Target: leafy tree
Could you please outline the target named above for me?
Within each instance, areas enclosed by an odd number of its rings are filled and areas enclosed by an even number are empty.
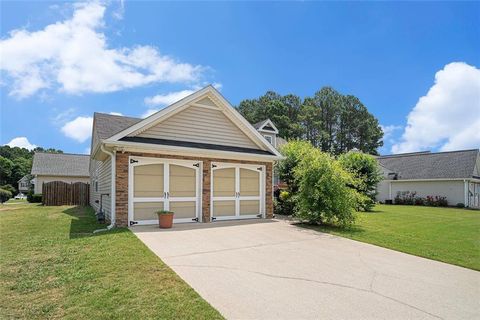
[[[16,194],[16,190],[12,185],[8,184],[2,186],[0,186],[0,190],[1,189],[11,192],[12,195]]]
[[[306,97],[302,102],[298,96],[292,95],[283,96],[271,91],[257,99],[247,100],[242,101],[238,107],[239,112],[248,120],[253,123],[270,118],[279,129],[280,136],[289,140],[298,138],[306,140],[323,151],[336,155],[344,153],[355,148],[370,154],[377,154],[377,148],[383,145],[383,133],[377,120],[367,109],[357,97],[350,95],[343,95],[330,87],[325,87],[315,93],[313,97]]]
[[[0,185],[8,184],[10,182],[10,178],[12,173],[12,170],[14,165],[12,161],[2,156],[0,156]]]
[[[6,190],[0,188],[0,203],[3,203],[7,201],[12,197],[12,193],[10,191]]]
[[[309,142],[301,141],[291,141],[282,147],[281,151],[286,158],[279,163],[277,167],[280,176],[288,185],[289,191],[281,202],[294,208],[294,215],[304,221],[311,223],[318,223],[337,224],[343,226],[353,223],[355,218],[355,211],[359,203],[364,200],[362,195],[349,186],[355,182],[352,175],[342,167],[340,163],[331,156],[312,146]],[[286,211],[280,208],[279,212]]]
[[[51,148],[45,149],[41,147],[38,147],[33,150],[28,150],[24,148],[5,146],[0,146],[0,185],[9,184],[16,188],[18,187],[18,180],[31,172],[33,156],[35,152],[63,153],[62,150]]]
[[[377,185],[382,179],[382,175],[376,159],[372,156],[359,152],[352,151],[342,155],[339,157],[339,161],[343,168],[352,174],[354,178],[354,180],[351,186],[357,191],[365,196],[363,201],[360,205],[360,209],[367,211],[371,211],[375,203],[376,189]]]

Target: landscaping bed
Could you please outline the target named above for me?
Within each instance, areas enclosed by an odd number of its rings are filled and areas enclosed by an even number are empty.
[[[0,318],[57,319],[218,319],[223,317],[148,249],[126,228],[93,235],[92,231],[101,227],[96,222],[91,207],[46,207],[35,204],[18,203],[0,207],[0,229],[1,239],[0,262],[0,294],[2,298]]]

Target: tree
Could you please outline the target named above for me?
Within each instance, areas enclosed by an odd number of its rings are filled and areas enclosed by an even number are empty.
[[[310,143],[303,141],[291,141],[281,148],[282,153],[286,158],[279,163],[277,168],[281,177],[288,185],[288,199],[281,200],[290,205],[293,201],[294,215],[298,218],[309,223],[334,224],[344,226],[353,223],[355,218],[355,211],[363,197],[354,189],[349,187],[355,182],[353,176],[341,166],[339,162],[329,155],[314,147]]]
[[[271,91],[257,99],[243,100],[238,107],[239,112],[252,124],[269,118],[273,121],[279,130],[279,135],[287,140],[300,138],[308,141],[314,146],[326,152],[337,155],[347,152],[355,148],[369,154],[377,154],[377,148],[383,145],[383,133],[377,120],[367,109],[358,98],[352,95],[343,95],[330,87],[324,87],[315,93],[313,97],[306,97],[303,101],[297,96],[291,94],[283,96]]]
[[[14,166],[12,161],[2,156],[0,156],[0,185],[4,185],[9,183],[12,172],[13,166]]]
[[[259,99],[245,100],[241,101],[237,109],[250,123],[256,123],[268,119],[272,120],[279,131],[279,135],[284,138],[287,139],[297,138],[301,136],[302,129],[298,122],[298,115],[301,104],[301,99],[297,96],[289,94],[291,95],[282,96],[272,91],[268,91],[265,95],[258,98]]]
[[[372,156],[359,152],[349,152],[339,157],[339,161],[343,168],[352,174],[354,178],[354,180],[351,186],[354,189],[365,196],[363,203],[360,203],[360,209],[367,211],[371,211],[375,203],[376,189],[377,185],[382,179],[382,175],[376,159]]]

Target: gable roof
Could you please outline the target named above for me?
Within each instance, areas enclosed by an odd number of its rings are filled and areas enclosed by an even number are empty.
[[[50,153],[36,152],[33,158],[33,162],[31,174],[36,175],[70,176],[83,177],[89,177],[89,155],[58,153]]]
[[[275,125],[274,124],[270,119],[266,119],[266,120],[261,121],[254,124],[253,123],[253,127],[259,131],[261,131],[273,133],[278,134],[279,132]]]
[[[125,128],[105,139],[107,143],[116,143],[127,142],[128,138],[136,135],[156,125],[192,105],[194,105],[207,97],[211,100],[215,102],[226,117],[230,120],[250,139],[258,146],[260,150],[268,151],[270,155],[280,158],[282,157],[280,153],[242,116],[230,104],[213,86],[210,85],[202,89],[157,112],[152,115]],[[198,148],[194,146],[185,146],[188,148]],[[221,150],[224,151],[231,151],[233,150]],[[232,151],[234,152],[241,152],[243,151]]]
[[[431,153],[425,152],[382,156],[376,157],[380,165],[398,174],[398,180],[421,179],[453,179],[472,178],[479,153],[478,149],[466,150]]]

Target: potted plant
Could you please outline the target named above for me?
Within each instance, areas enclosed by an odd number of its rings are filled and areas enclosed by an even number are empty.
[[[166,210],[162,210],[155,212],[158,214],[159,222],[159,227],[162,228],[171,228],[173,223],[173,220],[174,212]]]

